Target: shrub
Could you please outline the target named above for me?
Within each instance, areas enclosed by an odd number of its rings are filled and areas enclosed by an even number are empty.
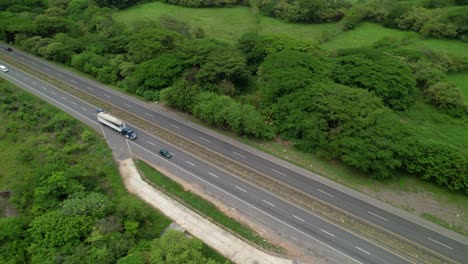
[[[456,117],[460,117],[466,114],[468,109],[464,102],[461,92],[455,84],[448,82],[439,82],[429,87],[429,88],[424,91],[425,96],[429,101],[440,109],[449,114]]]

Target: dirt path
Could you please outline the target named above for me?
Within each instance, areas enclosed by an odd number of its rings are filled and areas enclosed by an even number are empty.
[[[231,260],[236,263],[249,264],[261,264],[265,263],[278,264],[294,263],[292,261],[270,255],[248,244],[226,231],[195,213],[166,195],[155,189],[141,179],[132,159],[119,161],[119,169],[127,190],[166,215],[190,233]]]

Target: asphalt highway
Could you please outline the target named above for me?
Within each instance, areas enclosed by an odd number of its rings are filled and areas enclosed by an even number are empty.
[[[464,263],[468,257],[468,246],[462,242],[450,238],[383,209],[328,186],[296,172],[288,169],[227,142],[222,141],[190,126],[171,118],[163,113],[138,103],[137,99],[131,99],[113,90],[107,88],[94,82],[60,69],[56,66],[23,53],[13,52],[4,52],[9,56],[42,72],[83,90],[108,102],[118,106],[143,118],[182,136],[207,147],[223,155],[248,166],[262,173],[285,183],[303,192],[322,200],[403,237],[419,244],[457,262]],[[278,215],[278,219],[285,219],[286,223],[293,223],[300,226],[301,230],[307,230],[314,237],[318,237],[332,243],[327,239],[341,237],[338,233],[344,231],[335,231],[332,236],[323,231],[313,232],[311,228],[315,225],[315,220],[301,221],[307,219],[301,212],[291,213],[285,209],[293,207],[291,204],[281,205],[282,201],[273,203],[264,198],[266,202],[260,203],[269,214]],[[405,261],[391,254],[385,259],[385,252],[379,251],[379,247],[374,248],[372,252],[365,250],[355,253],[344,245],[330,244],[334,248],[346,249],[347,254],[354,256],[360,261],[374,263],[400,263]],[[256,190],[247,191],[250,187],[236,185],[232,191],[248,196],[255,191],[255,197],[262,191]],[[6,75],[26,82],[24,74],[8,65],[10,72]],[[149,143],[142,140],[143,131],[137,131],[139,137],[136,142],[146,149],[154,147]],[[184,163],[193,171],[199,167]],[[221,177],[215,178],[211,177],[207,180],[211,182],[219,178],[231,178],[229,177]],[[382,255],[378,260],[369,258]],[[81,107],[86,108],[82,105],[77,111],[84,111]],[[287,214],[293,218],[286,220]],[[32,88],[37,85],[31,83]],[[69,107],[76,107],[72,103]],[[168,146],[171,151],[174,147]],[[349,239],[348,243],[355,240]]]

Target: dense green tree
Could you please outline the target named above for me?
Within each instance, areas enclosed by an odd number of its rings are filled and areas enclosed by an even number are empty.
[[[111,201],[103,194],[94,192],[90,192],[85,195],[83,194],[76,197],[70,198],[64,201],[62,207],[61,213],[65,216],[77,216],[81,215],[93,217],[91,218],[95,219],[99,219],[104,217],[111,213],[113,209],[113,205]],[[84,197],[78,197],[82,195]]]
[[[285,50],[277,53],[273,53],[266,57],[264,61],[260,66],[258,72],[258,83],[260,87],[259,90],[262,97],[266,104],[274,102],[283,96],[306,87],[311,84],[320,80],[326,79],[329,72],[326,62],[320,60],[310,54],[302,52],[289,50]]]
[[[462,190],[468,193],[468,162],[461,152],[447,145],[423,142],[417,142],[412,144],[412,150],[411,154],[405,162],[405,165],[408,171],[416,174],[423,179],[432,181],[451,190]]]
[[[171,54],[164,54],[152,59],[144,62],[138,65],[129,77],[135,79],[132,83],[133,83],[134,87],[129,87],[129,91],[133,91],[138,88],[145,89],[145,90],[150,89],[150,90],[155,89],[157,90],[171,86],[175,79],[179,78],[182,72],[183,68],[183,62],[180,58],[175,55]]]
[[[158,55],[171,50],[175,48],[177,44],[183,37],[179,34],[173,31],[160,27],[151,27],[142,25],[144,27],[132,34],[131,33],[130,40],[128,46],[128,53],[129,57],[133,62],[138,63],[155,58]]]
[[[28,256],[27,251],[28,245],[27,234],[27,230],[30,220],[23,216],[16,216],[12,217],[0,217],[0,262],[5,263],[24,263],[28,262]]]
[[[383,106],[380,100],[365,90],[355,89],[332,83],[318,83],[281,98],[275,106],[275,125],[281,134],[294,142],[295,146],[305,151],[314,152],[330,158],[339,158],[347,164],[369,173],[374,177],[379,178],[391,177],[394,171],[401,167],[401,160],[406,151],[403,140],[409,136],[394,114]]]
[[[164,101],[170,106],[178,109],[182,111],[190,112],[192,110],[196,95],[200,92],[200,87],[197,85],[191,84],[184,79],[180,79],[175,82],[172,86],[161,91],[160,97],[162,101]]]
[[[31,222],[31,226],[28,232],[31,238],[31,244],[29,250],[32,257],[32,263],[49,263],[57,261],[60,254],[71,254],[74,248],[81,243],[91,230],[92,223],[90,218],[86,216],[73,216],[69,217],[65,216],[59,211],[51,211],[37,217]]]
[[[416,84],[415,78],[408,64],[380,50],[366,49],[356,49],[347,51],[336,59],[335,62],[332,76],[335,81],[342,84],[354,87],[362,88],[370,91],[382,99],[384,104],[395,110],[404,110],[410,106],[414,99],[414,91]]]
[[[216,264],[217,262],[211,259],[205,258],[201,253],[203,245],[198,239],[184,237],[184,234],[173,230],[168,230],[161,238],[153,240],[149,254],[149,263],[156,263],[166,264],[179,263],[204,264]]]

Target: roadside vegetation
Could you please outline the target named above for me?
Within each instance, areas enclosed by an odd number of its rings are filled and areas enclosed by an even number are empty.
[[[162,101],[169,106],[189,114],[214,127],[231,131],[238,135],[268,143],[274,140],[286,142],[302,153],[310,153],[316,159],[344,166],[360,177],[382,182],[409,177],[430,182],[462,197],[468,193],[467,108],[460,83],[467,83],[468,62],[466,38],[466,1],[370,1],[354,4],[344,1],[311,1],[275,2],[267,0],[257,1],[253,4],[239,1],[166,1],[171,4],[193,7],[246,5],[229,8],[190,10],[201,17],[191,16],[186,20],[161,14],[157,9],[153,19],[135,19],[155,7],[185,13],[188,9],[161,3],[153,3],[118,13],[112,9],[133,6],[137,1],[126,1],[126,6],[115,6],[116,1],[43,1],[23,0],[1,3],[0,16],[4,22],[0,27],[0,38],[36,55],[74,67],[105,83],[112,84],[152,101]],[[227,17],[232,14],[232,21],[243,21],[239,25],[213,22]],[[288,24],[264,15],[280,18],[285,21],[305,23],[301,25]],[[334,22],[331,24],[307,25],[318,22]],[[263,23],[274,25],[268,31]],[[425,40],[420,37],[446,38]],[[134,21],[128,25],[122,21]]]
[[[171,223],[169,219],[141,201],[126,192],[106,143],[97,134],[68,115],[24,92],[6,81],[0,80],[0,122],[5,125],[0,130],[0,189],[2,193],[0,213],[0,263],[55,263],[60,262],[77,263],[183,263],[190,260],[194,263],[224,263],[225,260],[199,241],[185,237],[182,233],[170,231],[161,236],[163,230]]]
[[[269,243],[254,231],[246,226],[233,219],[222,212],[213,204],[199,196],[191,192],[185,190],[181,185],[154,169],[150,166],[142,161],[136,161],[136,165],[142,176],[142,177],[152,185],[190,208],[194,211],[199,213],[208,219],[213,220],[213,222],[232,232],[255,245],[260,246],[268,250],[272,250],[279,251],[280,249],[276,246]]]

